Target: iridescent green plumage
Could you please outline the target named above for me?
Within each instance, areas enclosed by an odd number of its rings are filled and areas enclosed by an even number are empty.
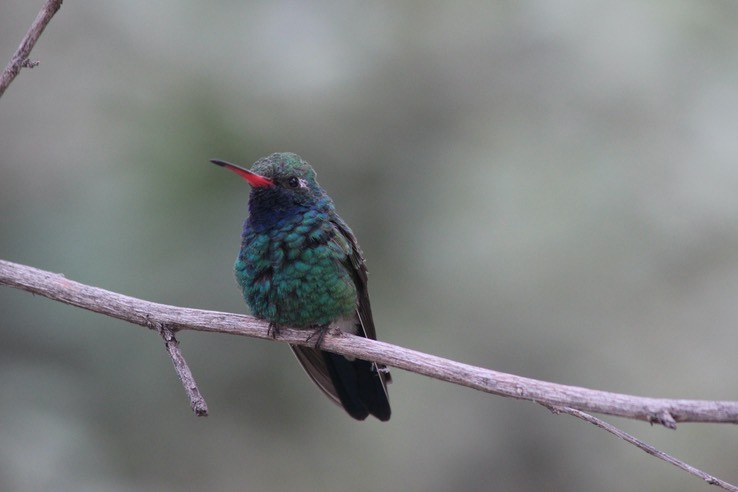
[[[235,264],[236,279],[253,314],[273,324],[314,329],[332,327],[370,338],[376,338],[366,285],[367,274],[362,253],[351,230],[336,212],[332,201],[318,184],[313,168],[298,156],[290,153],[277,153],[261,159],[249,171],[221,161],[212,161],[237,172],[251,183],[252,189],[249,201],[249,217],[244,224],[241,249]],[[294,345],[293,350],[310,377],[329,397],[341,405],[355,418],[362,420],[371,413],[381,420],[389,420],[390,410],[386,390],[389,374],[384,367],[358,359],[350,360],[339,355]]]

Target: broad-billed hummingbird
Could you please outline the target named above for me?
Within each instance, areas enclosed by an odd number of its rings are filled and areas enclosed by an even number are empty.
[[[386,386],[392,380],[385,366],[320,350],[319,345],[326,331],[335,328],[355,335],[376,339],[367,287],[367,270],[362,252],[350,228],[336,212],[333,202],[316,181],[316,174],[312,167],[298,155],[291,153],[276,153],[256,161],[250,170],[219,160],[210,161],[240,175],[250,184],[249,215],[243,226],[241,248],[235,263],[236,280],[253,315],[269,322],[273,335],[282,326],[310,329],[318,335],[315,348],[291,345],[292,350],[310,378],[331,400],[340,405],[355,419],[363,420],[370,414],[382,421],[389,420],[391,413]]]

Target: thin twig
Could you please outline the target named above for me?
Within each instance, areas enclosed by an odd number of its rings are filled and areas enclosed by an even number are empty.
[[[208,411],[207,404],[198,387],[184,357],[179,348],[179,342],[176,338],[173,331],[165,325],[156,324],[155,327],[162,337],[165,343],[165,346],[187,395],[190,401],[190,405],[192,409],[197,416],[208,416]]]
[[[552,412],[569,414],[603,429],[650,454],[687,472],[701,479],[711,485],[715,485],[726,490],[734,492],[738,492],[738,487],[715,477],[672,456],[640,440],[626,432],[598,418],[586,413],[572,408],[564,407],[555,407],[544,405],[548,407]]]
[[[38,65],[39,61],[33,61],[29,60],[30,53],[36,43],[51,19],[60,8],[63,0],[47,0],[31,26],[18,48],[0,76],[0,98],[9,85],[20,72],[22,68],[32,68]]]

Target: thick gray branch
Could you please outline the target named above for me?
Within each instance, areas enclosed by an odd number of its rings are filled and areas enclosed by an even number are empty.
[[[738,423],[738,401],[680,400],[640,397],[552,383],[518,376],[469,365],[382,342],[344,334],[328,333],[321,346],[325,350],[373,361],[445,381],[502,396],[531,401],[553,407],[563,407],[641,420],[674,428],[678,422]],[[142,300],[72,281],[61,275],[6,261],[0,260],[0,284],[25,290],[48,298],[143,326],[164,326],[174,331],[187,330],[224,333],[270,339],[267,323],[249,316],[171,306]],[[305,331],[282,328],[277,340],[307,346]]]
[[[36,66],[39,62],[34,62],[29,60],[30,53],[36,43],[53,16],[61,8],[62,0],[47,0],[8,64],[0,76],[0,98],[7,88],[23,67],[31,68]]]

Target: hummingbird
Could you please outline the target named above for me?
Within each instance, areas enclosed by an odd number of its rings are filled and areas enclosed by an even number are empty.
[[[210,162],[235,172],[252,186],[248,203],[249,215],[243,226],[241,246],[235,264],[235,278],[254,317],[269,321],[271,334],[275,337],[281,325],[312,330],[317,337],[315,346],[290,346],[297,359],[313,382],[334,402],[343,408],[353,418],[364,421],[370,414],[382,421],[389,420],[391,413],[387,390],[391,377],[386,367],[376,363],[323,351],[319,347],[324,334],[332,329],[376,340],[367,286],[367,270],[363,254],[351,229],[337,213],[333,201],[317,182],[315,172],[310,164],[294,153],[275,153],[255,161],[250,170],[215,158]]]

